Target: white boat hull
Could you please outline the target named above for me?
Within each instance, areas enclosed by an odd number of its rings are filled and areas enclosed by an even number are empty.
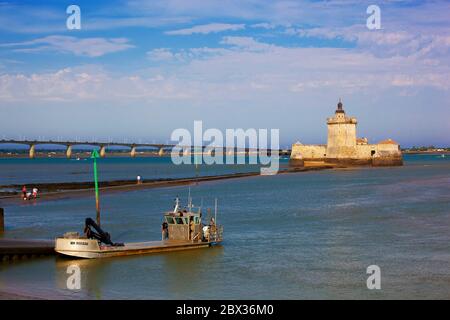
[[[219,244],[219,242],[207,242],[175,241],[158,241],[134,243],[125,243],[124,246],[118,246],[100,245],[98,241],[94,239],[75,239],[57,238],[56,240],[55,251],[62,255],[71,257],[92,259],[119,256],[156,253],[164,252],[177,251],[209,247],[213,245]]]

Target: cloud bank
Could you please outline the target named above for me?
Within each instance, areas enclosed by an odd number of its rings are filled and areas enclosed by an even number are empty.
[[[30,53],[36,53],[48,51],[62,53],[70,53],[78,56],[99,57],[107,54],[126,50],[135,47],[130,44],[128,39],[124,38],[80,38],[69,36],[52,35],[45,37],[23,42],[10,43],[0,44],[0,47],[7,48],[12,48],[15,52]]]
[[[203,34],[216,33],[220,32],[241,30],[245,28],[245,24],[234,24],[214,23],[203,25],[198,25],[190,28],[180,29],[178,30],[166,31],[165,34],[172,35],[182,35]]]

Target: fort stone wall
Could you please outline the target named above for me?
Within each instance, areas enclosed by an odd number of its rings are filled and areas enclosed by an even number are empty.
[[[292,147],[291,155],[291,159],[301,159],[305,161],[314,161],[325,160],[326,156],[326,145],[312,145],[294,144]]]

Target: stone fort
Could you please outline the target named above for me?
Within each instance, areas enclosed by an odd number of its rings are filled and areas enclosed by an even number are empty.
[[[326,145],[304,145],[298,142],[292,145],[291,158],[291,163],[304,165],[304,161],[319,161],[332,164],[355,165],[390,166],[397,166],[403,164],[401,149],[398,143],[390,139],[384,140],[376,144],[369,144],[367,138],[357,138],[356,131],[357,120],[353,117],[348,117],[344,111],[342,102],[339,100],[334,116],[327,119],[328,137]]]

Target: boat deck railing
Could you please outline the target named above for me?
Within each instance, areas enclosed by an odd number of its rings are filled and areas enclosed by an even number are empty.
[[[223,239],[223,226],[219,226],[211,225],[210,228],[209,234],[206,238],[203,238],[203,232],[201,231],[197,232],[192,238],[192,242],[200,241],[217,242],[221,242]]]
[[[212,226],[210,232],[210,242],[221,242],[223,239],[223,227],[222,225],[218,225],[216,226]]]

